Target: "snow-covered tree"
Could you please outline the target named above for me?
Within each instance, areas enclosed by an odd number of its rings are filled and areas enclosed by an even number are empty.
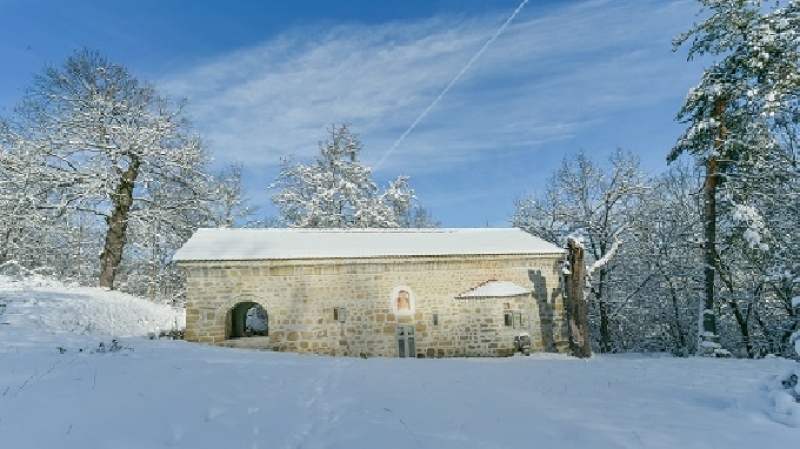
[[[669,352],[679,356],[693,354],[696,349],[697,312],[700,298],[697,293],[702,284],[702,256],[698,250],[702,237],[702,227],[698,177],[688,164],[682,161],[651,181],[652,186],[641,199],[631,215],[622,256],[614,259],[614,269],[623,274],[613,285],[611,295],[615,297],[615,306],[609,317],[614,323],[611,338],[620,350],[643,352]]]
[[[798,116],[795,104],[800,88],[800,40],[796,37],[800,24],[800,0],[778,1],[769,7],[759,0],[699,0],[708,17],[674,40],[676,47],[690,41],[689,58],[706,55],[718,59],[705,69],[700,83],[691,89],[677,118],[689,126],[668,155],[669,162],[683,153],[691,153],[706,170],[704,193],[704,280],[705,305],[703,311],[702,346],[711,350],[719,348],[715,311],[716,280],[721,268],[717,243],[719,189],[724,189],[730,177],[742,172],[743,166],[774,160],[772,156],[778,143],[773,132],[780,123],[795,123]]]
[[[564,245],[569,237],[577,237],[585,246],[587,262],[594,266],[586,272],[592,274],[590,297],[590,303],[598,319],[599,344],[601,352],[613,351],[610,319],[614,299],[609,297],[609,289],[613,280],[614,264],[608,262],[618,248],[619,240],[629,225],[630,217],[640,198],[648,189],[638,158],[629,152],[617,151],[610,156],[607,167],[598,164],[582,152],[573,157],[565,157],[560,168],[548,182],[546,190],[542,196],[527,196],[516,201],[516,210],[512,220],[512,225],[552,242]]]
[[[398,217],[398,226],[405,228],[436,228],[440,227],[441,223],[433,217],[429,209],[419,204],[414,204]]]
[[[128,242],[130,226],[154,220],[173,228],[199,226],[199,221],[181,222],[181,218],[190,215],[204,217],[213,198],[210,178],[206,173],[207,153],[183,113],[183,104],[173,102],[160,95],[152,85],[138,80],[123,65],[112,62],[97,51],[81,50],[70,57],[60,66],[49,66],[36,76],[23,101],[3,129],[4,141],[29,160],[34,160],[35,180],[42,191],[35,209],[64,215],[76,212],[95,215],[104,221],[98,284],[112,289]]]
[[[390,182],[387,188],[381,191],[373,180],[371,169],[361,164],[358,157],[363,146],[346,124],[329,127],[329,139],[320,145],[320,153],[310,165],[295,163],[290,159],[284,159],[282,168],[275,182],[269,188],[278,190],[271,198],[279,212],[281,221],[292,227],[317,228],[385,228],[408,226],[416,224],[433,224],[427,213],[414,212],[414,192],[409,186],[407,176],[401,176]]]
[[[215,176],[214,188],[216,201],[214,203],[212,212],[219,227],[232,227],[236,225],[248,225],[252,224],[252,217],[258,208],[249,204],[249,200],[245,194],[242,184],[242,165],[237,163],[229,166]]]
[[[42,170],[42,159],[19,140],[6,121],[0,121],[0,266],[12,267],[21,266],[28,270],[39,270],[52,271],[52,260],[45,260],[54,253],[50,250],[53,246],[50,241],[51,229],[64,213],[56,207],[45,206],[51,198],[51,187],[57,179],[53,175]]]

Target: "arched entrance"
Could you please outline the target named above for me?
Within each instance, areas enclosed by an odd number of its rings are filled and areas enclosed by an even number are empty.
[[[226,339],[234,339],[246,337],[261,336],[268,336],[269,327],[268,320],[268,313],[260,304],[250,301],[246,301],[237,304],[228,311],[226,318]]]

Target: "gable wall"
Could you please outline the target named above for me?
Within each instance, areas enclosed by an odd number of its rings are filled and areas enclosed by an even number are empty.
[[[534,350],[566,350],[567,343],[563,304],[557,271],[560,255],[539,256],[453,256],[409,258],[292,260],[232,262],[181,262],[187,273],[187,340],[220,344],[226,339],[226,315],[239,302],[251,301],[261,304],[269,313],[269,337],[236,340],[237,345],[249,344],[275,350],[336,355],[397,356],[396,325],[414,325],[417,354],[425,356],[480,356],[509,355],[513,350],[513,337],[524,330],[531,334]],[[534,290],[533,295],[512,298],[454,299],[456,295],[490,279],[509,281]],[[408,286],[413,294],[414,314],[393,313],[392,293],[398,286]],[[504,325],[504,304],[524,315],[523,324],[510,327]],[[346,323],[334,321],[334,307],[346,308]],[[433,326],[433,314],[438,314],[440,324]]]

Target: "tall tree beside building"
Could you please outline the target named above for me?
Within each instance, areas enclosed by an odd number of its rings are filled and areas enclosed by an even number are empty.
[[[704,303],[700,344],[711,353],[719,350],[719,339],[715,313],[717,282],[721,266],[717,249],[718,205],[720,194],[729,178],[736,175],[741,164],[769,163],[779,143],[774,134],[777,125],[784,121],[795,122],[797,118],[796,99],[800,89],[800,42],[796,37],[800,21],[800,0],[778,1],[768,10],[760,0],[699,0],[708,17],[677,38],[673,44],[677,47],[691,41],[689,48],[689,59],[699,56],[708,55],[721,58],[705,69],[699,84],[690,90],[677,118],[688,126],[669,154],[668,161],[673,161],[684,153],[691,153],[705,169],[704,198]]]

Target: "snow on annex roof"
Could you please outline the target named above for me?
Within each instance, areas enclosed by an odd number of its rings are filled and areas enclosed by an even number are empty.
[[[460,299],[485,298],[511,297],[525,295],[532,293],[530,289],[520,286],[512,282],[493,279],[482,283],[475,287],[462,293],[455,298]]]
[[[174,254],[173,261],[227,261],[289,259],[356,258],[403,256],[482,255],[547,254],[562,254],[564,249],[516,228],[452,228],[430,229],[292,229],[278,228],[258,229],[204,228],[199,230]]]

